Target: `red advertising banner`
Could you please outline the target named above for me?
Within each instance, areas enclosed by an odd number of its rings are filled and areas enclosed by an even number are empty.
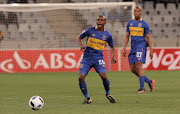
[[[79,68],[80,63],[82,59],[83,53],[78,49],[66,49],[64,50],[1,50],[0,53],[0,72],[3,73],[7,73],[26,72],[77,72]],[[146,60],[146,64],[143,65],[144,70],[180,70],[180,48],[155,48],[153,54],[153,59],[151,60],[149,56],[149,49],[147,52]],[[128,54],[130,50],[128,48],[127,53],[127,57],[123,57],[122,50],[123,49],[116,49],[116,55],[117,63],[115,64],[111,64],[111,51],[109,50],[104,50],[103,55],[104,53],[104,60],[106,64],[107,71],[129,71],[130,69],[128,59]],[[108,56],[110,53],[110,57]]]
[[[158,49],[154,49],[153,55],[153,59],[151,61],[149,55],[149,49],[147,52],[146,64],[142,67],[146,70],[180,70],[180,48],[170,48],[172,49],[168,48],[170,49],[166,48],[156,48]]]
[[[67,49],[63,50],[1,50],[0,53],[1,57],[0,58],[0,72],[3,73],[7,72],[7,73],[26,72],[69,72],[78,71],[80,62],[82,59],[83,53],[78,49]],[[106,55],[110,52],[108,50],[104,50],[104,56],[106,64],[107,70],[108,70],[110,65],[112,67],[110,69],[113,71],[117,71],[118,69],[118,64],[108,65],[109,62],[107,58],[108,58],[108,55]],[[116,52],[117,54],[117,49]]]
[[[121,64],[120,62],[121,66],[120,64],[121,68],[121,71],[130,71],[130,69],[128,59],[128,55],[130,51],[130,49],[127,49],[126,57],[123,56],[123,50],[121,49],[120,51],[121,55],[120,53],[121,57]]]
[[[157,48],[153,49],[153,58],[151,61],[149,54],[149,50],[147,51],[146,60],[146,64],[143,65],[143,69],[146,70],[180,70],[180,48]],[[124,71],[130,70],[129,64],[128,61],[128,57],[124,57],[123,58],[122,49],[121,51],[121,70]],[[129,54],[129,49],[128,52]],[[126,55],[128,56],[128,54]]]

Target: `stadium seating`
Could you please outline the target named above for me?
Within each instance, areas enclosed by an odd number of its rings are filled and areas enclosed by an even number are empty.
[[[89,2],[105,2],[102,0],[71,0],[71,2],[86,3]],[[107,2],[122,2],[124,0],[107,0]]]
[[[7,0],[1,0],[0,3],[1,4],[6,4],[7,2]]]
[[[53,13],[46,12],[42,13],[34,13],[36,12],[28,13],[17,13],[19,28],[16,24],[0,25],[0,30],[4,31],[4,42],[7,42],[4,45],[8,42],[10,43],[14,41],[12,48],[18,47],[16,48],[24,48],[30,46],[27,42],[33,42],[35,46],[37,44],[32,41],[43,41],[47,42],[51,41],[52,43],[51,45],[47,45],[47,43],[39,43],[42,45],[34,47],[47,48],[50,46],[53,48],[62,47],[66,47],[67,44],[61,42],[72,42],[72,48],[73,46],[77,47],[76,38],[82,30],[88,27],[95,26],[95,20],[98,14],[104,14],[104,10],[105,9],[101,8],[96,11],[92,9],[88,11],[89,15],[82,10],[78,11],[71,11],[65,10],[61,12],[57,10]],[[142,18],[149,24],[151,31],[151,35],[154,40],[159,40],[153,46],[177,46],[179,40],[177,40],[180,36],[180,8],[177,9],[175,3],[168,3],[166,9],[163,3],[157,3],[155,10],[153,4],[153,3],[144,4],[144,8],[142,2],[137,5],[142,7]],[[116,42],[115,42],[117,47],[122,47],[122,42],[125,36],[125,26],[127,21],[122,22],[120,21],[116,21],[112,23],[109,21],[107,21],[107,28],[114,38]],[[102,0],[71,0],[71,2],[102,2]],[[122,2],[122,0],[107,0],[107,2]],[[71,23],[65,24],[67,17]],[[1,0],[0,4],[1,3],[6,3],[6,0]],[[29,0],[28,3],[34,3],[34,0]],[[27,45],[20,42],[20,40],[24,40],[24,43],[27,43]],[[75,15],[79,15],[80,18],[75,18]],[[57,12],[61,14],[60,16],[56,15]],[[57,3],[58,1],[54,0],[54,3]],[[107,14],[111,11],[107,10]],[[4,48],[8,46],[3,47],[1,46],[0,48]],[[37,0],[37,3],[41,2]],[[54,19],[54,15],[57,17]],[[76,20],[76,23],[73,21]],[[59,1],[60,2],[64,2],[63,1]],[[69,39],[65,38],[68,37]]]

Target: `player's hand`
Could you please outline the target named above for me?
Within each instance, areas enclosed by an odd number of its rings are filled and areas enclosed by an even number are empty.
[[[150,57],[152,60],[153,56],[153,49],[150,49]]]
[[[81,46],[80,49],[82,51],[86,49],[86,46]]]
[[[118,61],[113,57],[111,61],[111,63],[116,63]]]
[[[123,56],[126,57],[126,48],[123,48]]]

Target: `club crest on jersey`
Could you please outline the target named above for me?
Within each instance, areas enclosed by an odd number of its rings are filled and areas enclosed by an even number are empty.
[[[106,36],[104,35],[102,38],[102,40],[106,40]]]
[[[93,37],[95,37],[95,34],[92,34]]]
[[[140,23],[139,22],[138,27],[141,27],[142,25],[142,23]]]
[[[134,24],[130,23],[130,27],[131,26]]]
[[[83,64],[80,64],[80,68],[83,68]]]

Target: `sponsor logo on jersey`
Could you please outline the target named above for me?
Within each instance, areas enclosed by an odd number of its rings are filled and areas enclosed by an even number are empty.
[[[144,28],[133,27],[129,27],[130,31],[130,35],[135,36],[143,36],[144,30]]]
[[[80,64],[80,68],[83,68],[83,64]]]
[[[87,42],[87,46],[97,50],[104,50],[104,48],[106,41],[100,40],[95,38],[89,37]]]

